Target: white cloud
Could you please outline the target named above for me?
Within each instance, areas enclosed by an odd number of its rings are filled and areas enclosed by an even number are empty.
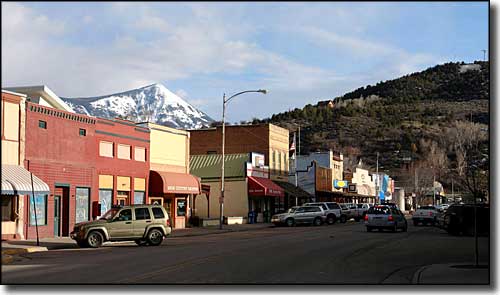
[[[216,118],[220,110],[220,94],[225,91],[253,88],[266,88],[272,90],[268,97],[272,103],[251,105],[231,113],[241,116],[263,116],[292,107],[299,107],[318,99],[338,95],[356,82],[362,83],[359,77],[347,77],[340,75],[333,69],[305,64],[259,45],[254,38],[259,30],[275,30],[280,24],[266,29],[266,22],[242,22],[245,10],[229,4],[222,9],[206,3],[183,3],[183,14],[167,11],[158,12],[148,3],[112,3],[108,17],[116,23],[112,34],[108,35],[109,39],[91,46],[67,42],[71,26],[19,4],[2,2],[2,42],[2,58],[2,84],[6,86],[26,84],[46,84],[62,97],[102,95],[139,87],[154,83],[183,79],[187,81],[200,76],[218,76],[206,85],[207,91],[197,95],[181,89],[176,93]],[[421,64],[432,61],[433,57],[425,54],[411,54],[389,45],[304,25],[288,29],[295,38],[307,37],[318,46],[334,46],[353,56],[370,59],[379,59],[383,66],[366,76],[367,81],[380,76],[390,78],[393,73],[402,74],[419,69]],[[315,20],[322,10],[318,8],[312,13],[300,15],[301,9],[297,10],[287,19],[288,12],[276,17],[282,25]],[[346,9],[335,9],[327,13],[336,19],[346,23],[352,15]],[[353,31],[362,32],[366,27],[366,23],[358,23]],[[234,77],[243,76],[241,80],[226,80],[220,75]],[[82,18],[84,22],[96,22],[90,14]],[[209,99],[210,94],[215,92],[218,97]]]

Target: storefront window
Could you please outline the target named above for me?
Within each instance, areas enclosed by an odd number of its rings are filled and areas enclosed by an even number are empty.
[[[38,195],[36,194],[34,198],[31,194],[30,197],[30,202],[29,206],[30,210],[30,225],[46,225],[47,218],[47,195]],[[35,209],[36,211],[36,220],[35,217]]]
[[[2,217],[2,221],[15,221],[13,207],[14,199],[17,197],[12,196],[3,195],[1,196],[2,212],[1,210]]]
[[[106,190],[100,189],[99,192],[99,202],[101,205],[101,216],[105,213],[111,208],[112,200],[112,190]]]
[[[90,220],[89,219],[90,196],[90,189],[88,188],[76,188],[76,218],[75,222],[77,223]]]
[[[177,202],[177,216],[185,216],[186,214],[186,200],[182,200],[178,199]]]
[[[134,204],[144,204],[144,202],[145,192],[141,191],[134,191]]]

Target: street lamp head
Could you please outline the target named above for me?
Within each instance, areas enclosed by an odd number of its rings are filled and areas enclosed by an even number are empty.
[[[258,89],[260,90],[256,91],[264,94],[267,94],[267,90],[263,89]]]

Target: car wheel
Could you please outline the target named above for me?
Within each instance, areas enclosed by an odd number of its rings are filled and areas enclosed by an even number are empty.
[[[88,245],[93,248],[97,248],[101,247],[104,239],[103,238],[102,234],[100,232],[93,230],[95,231],[91,231],[88,235],[87,240],[86,240]]]
[[[143,246],[147,245],[147,241],[142,239],[139,239],[134,241],[138,246]]]
[[[152,229],[148,232],[147,237],[147,242],[148,244],[153,246],[157,246],[161,244],[163,240],[163,235],[161,231],[157,229]]]
[[[295,222],[293,218],[288,218],[286,221],[286,225],[289,227],[291,227],[295,225]]]
[[[330,225],[334,224],[336,222],[336,218],[335,215],[329,215],[327,218],[327,224]]]
[[[368,226],[366,227],[367,231],[367,232],[371,232],[372,230],[372,228]]]
[[[84,240],[78,240],[76,241],[78,246],[81,248],[87,248],[88,246],[87,242]]]
[[[340,222],[342,223],[346,223],[347,219],[345,215],[342,215],[340,218]]]
[[[313,222],[313,225],[318,226],[320,226],[322,223],[321,218],[317,217],[316,217]]]

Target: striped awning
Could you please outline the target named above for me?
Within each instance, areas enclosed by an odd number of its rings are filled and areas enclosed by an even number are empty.
[[[32,188],[31,176],[30,172],[20,166],[14,165],[8,165],[2,164],[2,171],[1,175],[2,183],[2,189],[1,194],[8,195],[21,195],[32,194],[32,190],[36,194],[49,194],[50,190],[48,185],[40,179],[33,174],[33,186]]]
[[[14,195],[14,189],[12,185],[7,181],[2,178],[1,183],[1,194],[4,195]]]

